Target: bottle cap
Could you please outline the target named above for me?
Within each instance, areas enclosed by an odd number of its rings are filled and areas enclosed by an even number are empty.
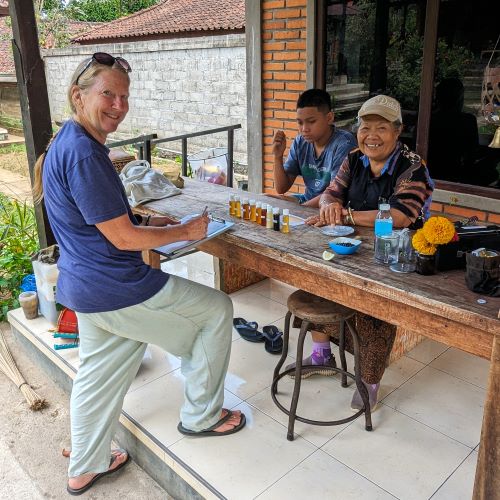
[[[385,203],[381,203],[379,206],[379,210],[385,211],[390,210],[390,204]]]
[[[255,205],[256,203],[254,199],[250,199],[250,205]]]
[[[234,195],[234,201],[240,201],[240,197],[238,195]]]
[[[256,207],[261,207],[261,202],[259,201],[256,202]]]
[[[235,195],[233,194],[231,194],[229,198],[231,200],[229,201],[234,201],[235,199]]]
[[[243,204],[249,204],[249,200],[245,198],[243,200]]]
[[[279,207],[274,207],[272,210],[273,214],[279,214]]]
[[[283,215],[289,215],[289,209],[285,209],[287,208],[283,209]]]

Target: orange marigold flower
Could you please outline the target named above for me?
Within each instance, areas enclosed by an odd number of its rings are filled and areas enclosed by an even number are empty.
[[[436,253],[437,249],[436,245],[428,242],[424,234],[423,229],[419,229],[414,235],[412,239],[412,244],[415,250],[419,253],[423,255],[433,255]]]
[[[449,219],[439,216],[435,216],[428,219],[425,223],[422,229],[424,235],[427,241],[434,245],[448,244],[452,240],[455,234],[455,226]]]

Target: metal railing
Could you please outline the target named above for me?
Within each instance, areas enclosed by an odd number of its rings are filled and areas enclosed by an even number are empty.
[[[109,148],[119,147],[127,145],[133,145],[137,146],[139,159],[147,160],[151,165],[151,153],[152,149],[151,145],[153,140],[157,138],[157,134],[151,134],[147,135],[144,135],[122,141],[114,142],[105,145]]]
[[[166,138],[162,138],[158,139],[156,134],[145,135],[134,138],[107,144],[108,147],[111,148],[128,145],[137,145],[139,159],[146,159],[151,165],[151,154],[152,146],[159,144],[181,140],[182,142],[182,175],[187,177],[187,166],[188,162],[187,157],[187,140],[191,138],[218,133],[227,131],[228,147],[227,145],[228,157],[227,186],[232,187],[233,183],[234,151],[234,130],[241,128],[241,124],[237,124],[227,126],[179,135]]]
[[[228,163],[227,182],[227,186],[232,187],[233,183],[234,150],[234,130],[242,127],[241,124],[236,124],[227,126],[196,132],[160,139],[156,139],[152,141],[153,144],[157,144],[179,140],[182,140],[182,175],[187,176],[187,140],[190,138],[223,132],[227,131],[228,137]]]

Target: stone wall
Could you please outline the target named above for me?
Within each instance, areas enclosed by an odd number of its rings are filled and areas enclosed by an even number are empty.
[[[16,83],[0,83],[0,115],[4,115],[8,117],[17,119],[21,119],[21,112],[19,94],[18,89]]]
[[[147,133],[157,133],[159,138],[241,123],[243,128],[235,131],[235,159],[246,164],[246,99],[245,34],[146,41],[116,44],[88,45],[43,51],[52,119],[58,121],[67,118],[69,109],[66,102],[66,89],[73,71],[81,60],[100,50],[124,57],[132,66],[129,114],[120,127],[115,138],[125,138]],[[227,133],[188,139],[189,152],[219,146],[227,147]],[[180,143],[167,143],[164,147],[180,151]]]

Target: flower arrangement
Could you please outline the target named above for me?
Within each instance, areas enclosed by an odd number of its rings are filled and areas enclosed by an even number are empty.
[[[417,252],[422,255],[433,255],[437,252],[438,245],[442,245],[458,239],[458,238],[454,224],[447,218],[439,216],[432,216],[424,224],[422,228],[415,233],[412,239],[412,245]]]

